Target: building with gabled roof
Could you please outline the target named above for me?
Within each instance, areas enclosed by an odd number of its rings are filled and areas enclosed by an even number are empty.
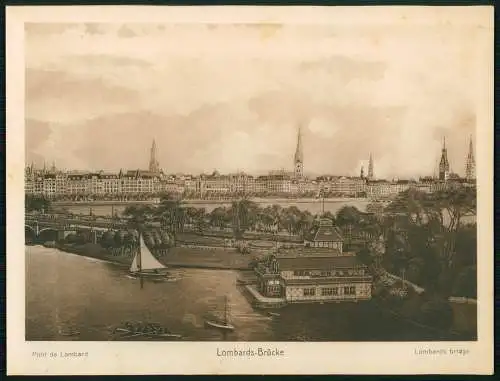
[[[268,257],[267,261],[259,264],[255,269],[258,280],[258,291],[267,297],[277,297],[282,298],[288,303],[337,301],[346,300],[366,300],[371,298],[372,278],[368,272],[367,266],[361,263],[353,252],[343,252],[343,238],[339,229],[335,227],[330,219],[321,219],[318,227],[305,239],[303,247],[284,251],[278,251],[276,255]]]
[[[343,239],[341,231],[337,227],[333,225],[333,221],[329,219],[320,219],[319,227],[305,237],[304,246],[308,247],[317,248],[328,248],[333,249],[341,255],[343,248]]]

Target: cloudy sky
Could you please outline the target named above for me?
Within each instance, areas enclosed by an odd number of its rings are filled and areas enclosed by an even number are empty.
[[[168,172],[230,172],[238,170],[257,173],[280,168],[291,169],[298,127],[302,125],[305,173],[357,175],[372,151],[377,177],[432,175],[445,135],[452,170],[463,174],[469,135],[475,136],[476,120],[473,90],[476,80],[477,64],[474,59],[477,35],[471,27],[445,25],[360,26],[289,24],[53,24],[26,24],[26,160],[41,165],[55,161],[59,168],[116,170],[122,168],[147,168],[152,139],[156,139],[161,167]]]

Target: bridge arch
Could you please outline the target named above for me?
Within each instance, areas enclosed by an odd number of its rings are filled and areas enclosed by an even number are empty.
[[[55,228],[51,227],[45,227],[47,228],[40,229],[39,232],[38,236],[38,240],[43,241],[57,241],[59,237],[59,230]]]
[[[39,235],[43,232],[48,231],[52,231],[56,233],[58,232],[58,229],[51,227],[47,227],[39,230]]]
[[[25,224],[25,230],[27,229],[31,230],[36,236],[36,232],[35,228],[27,224]]]

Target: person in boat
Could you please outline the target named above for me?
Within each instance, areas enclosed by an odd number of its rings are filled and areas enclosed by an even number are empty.
[[[128,321],[125,324],[125,328],[131,332],[135,332],[136,330],[135,325]]]

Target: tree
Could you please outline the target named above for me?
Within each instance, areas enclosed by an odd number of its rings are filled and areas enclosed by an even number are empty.
[[[419,280],[421,285],[429,292],[436,292],[443,296],[450,295],[457,272],[461,267],[474,264],[476,256],[476,227],[472,225],[463,225],[464,216],[475,213],[476,203],[475,189],[463,187],[455,187],[429,194],[412,189],[403,192],[385,209],[386,217],[382,224],[382,233],[387,238],[387,261],[397,268],[401,256],[395,255],[395,236],[402,237],[405,242],[408,264],[409,276]]]
[[[25,210],[29,212],[33,211],[42,212],[46,212],[50,210],[51,208],[51,201],[47,198],[44,196],[25,195]]]
[[[112,248],[115,244],[115,240],[114,235],[115,237],[115,232],[111,230],[110,230],[103,232],[100,243],[103,248],[108,249]]]
[[[236,239],[242,239],[244,232],[254,225],[256,220],[258,207],[255,203],[247,199],[243,198],[232,202],[231,208],[233,232]]]
[[[139,245],[138,238],[138,234],[136,230],[129,230],[124,237],[123,242],[126,252],[127,250],[127,255],[132,255],[132,254]]]
[[[158,207],[156,210],[156,214],[160,219],[164,228],[166,228],[175,236],[179,231],[183,231],[184,227],[187,217],[186,209],[182,205],[180,200],[169,197],[162,198]]]
[[[429,194],[413,189],[408,190],[399,194],[395,201],[391,203],[386,210],[387,212],[404,218],[407,230],[411,226],[424,227],[427,231],[427,237],[437,244],[442,262],[442,265],[450,269],[454,266],[458,234],[462,226],[463,217],[470,214],[475,214],[476,206],[476,194],[475,189],[467,187],[457,187]]]
[[[453,286],[452,291],[453,296],[464,297],[476,299],[477,297],[477,266],[468,266],[463,269],[458,275]]]
[[[124,239],[127,233],[124,231],[120,231],[122,230],[118,231],[117,231],[114,236],[114,241],[115,255],[118,255],[119,253],[123,253],[124,243]]]
[[[221,228],[224,226],[228,218],[228,212],[226,208],[224,207],[217,207],[210,212],[209,217],[210,224],[213,226]]]
[[[355,207],[351,206],[344,206],[338,210],[336,217],[336,221],[337,225],[342,227],[345,226],[357,226],[361,219],[361,214],[359,210]]]

